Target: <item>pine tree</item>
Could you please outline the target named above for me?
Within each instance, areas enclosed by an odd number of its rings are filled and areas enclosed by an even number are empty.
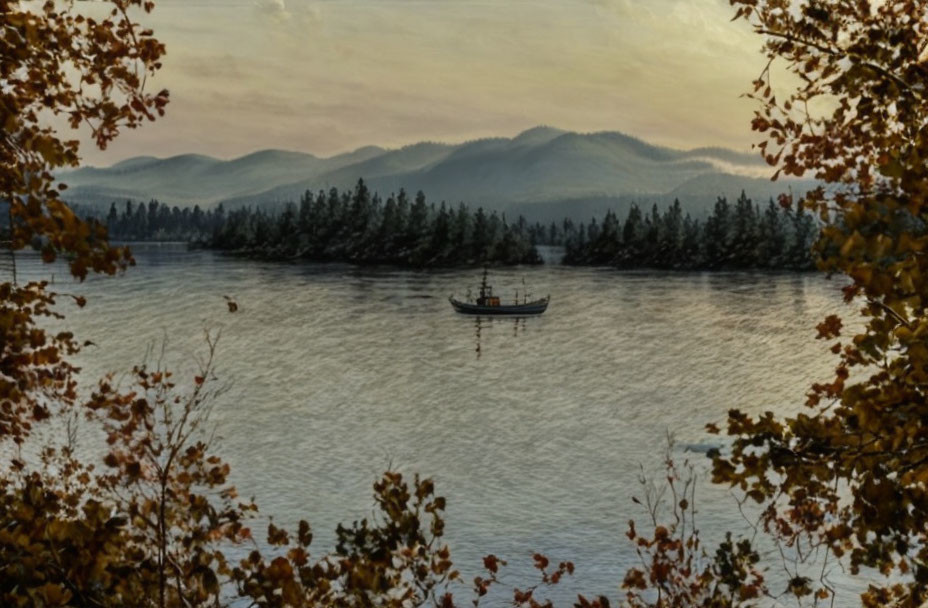
[[[705,260],[701,245],[704,241],[703,234],[703,229],[698,220],[694,220],[687,214],[684,219],[683,224],[683,234],[680,257],[678,256],[679,268],[692,269],[705,267]]]
[[[590,243],[588,259],[592,264],[603,265],[614,264],[617,258],[621,244],[620,239],[620,229],[618,219],[613,211],[609,210],[604,217],[602,225],[595,237],[590,236]]]
[[[431,229],[431,236],[428,248],[427,259],[432,262],[443,264],[449,260],[451,251],[451,225],[450,216],[446,207],[446,203],[442,202],[433,222]]]
[[[786,237],[783,224],[783,213],[776,205],[771,198],[760,220],[759,229],[759,241],[757,263],[760,267],[769,268],[777,268],[782,264]]]
[[[729,265],[731,252],[729,236],[731,232],[730,207],[725,197],[719,197],[716,202],[712,213],[706,222],[704,233],[705,251],[705,263],[708,268],[721,268]]]
[[[623,226],[622,235],[622,240],[619,254],[617,258],[617,265],[621,267],[629,267],[641,264],[644,250],[645,228],[643,218],[640,210],[637,204],[632,204],[630,208]]]
[[[664,214],[661,221],[662,228],[660,236],[660,243],[659,254],[662,268],[680,268],[683,263],[682,245],[683,241],[683,213],[679,200],[675,199],[673,204]]]
[[[758,258],[757,247],[758,236],[757,231],[757,216],[755,208],[751,200],[747,197],[743,189],[735,204],[732,220],[729,261],[732,266],[746,268],[756,267]]]

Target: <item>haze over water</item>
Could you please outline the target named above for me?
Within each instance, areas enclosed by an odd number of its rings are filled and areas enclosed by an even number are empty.
[[[853,312],[841,303],[840,283],[814,274],[650,273],[550,266],[492,269],[491,281],[506,301],[526,282],[534,296],[552,294],[550,309],[538,319],[481,321],[477,356],[477,320],[454,314],[446,297],[477,285],[479,269],[424,272],[339,265],[261,263],[168,245],[139,245],[133,248],[139,265],[120,278],[92,277],[83,285],[55,284],[58,290],[88,295],[87,309],[62,306],[78,338],[96,342],[79,356],[85,388],[106,371],[126,371],[144,359],[146,348],[168,339],[168,364],[181,375],[194,375],[193,353],[204,351],[203,327],[221,328],[218,376],[230,384],[211,415],[221,437],[219,453],[230,462],[241,495],[256,497],[263,513],[288,526],[305,517],[314,525],[316,555],[331,549],[335,524],[372,515],[371,483],[389,466],[434,477],[439,494],[448,497],[447,536],[455,563],[470,578],[478,572],[483,554],[494,553],[511,562],[503,580],[523,586],[535,581],[529,571],[533,551],[576,563],[577,574],[553,596],[567,604],[580,592],[619,596],[618,585],[636,555],[624,535],[630,517],[644,522],[645,514],[631,499],[638,489],[639,464],[658,472],[667,431],[677,436],[677,459],[689,458],[705,470],[704,451],[719,441],[702,430],[707,422],[722,422],[728,409],[796,411],[810,383],[828,379],[832,363],[825,343],[813,341],[815,326],[825,314]],[[702,483],[697,493],[698,521],[707,540],[746,528],[728,492]],[[34,259],[20,263],[21,280],[49,272]],[[223,295],[233,296],[241,308],[229,314]]]

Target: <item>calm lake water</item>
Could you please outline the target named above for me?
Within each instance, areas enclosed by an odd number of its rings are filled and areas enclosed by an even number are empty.
[[[676,435],[678,459],[690,458],[705,470],[705,450],[719,440],[703,432],[705,423],[722,421],[727,409],[795,411],[811,382],[828,379],[832,363],[813,328],[826,313],[851,313],[841,302],[840,284],[817,275],[652,273],[552,266],[493,270],[491,282],[506,300],[526,281],[534,295],[552,294],[547,314],[524,320],[480,321],[453,313],[446,297],[478,284],[479,270],[422,272],[330,265],[292,265],[246,261],[172,245],[136,245],[137,266],[123,276],[56,287],[89,296],[86,310],[66,310],[78,337],[97,343],[79,356],[87,382],[104,372],[125,370],[144,359],[146,349],[166,339],[172,366],[193,371],[193,355],[203,350],[203,327],[221,328],[219,377],[232,384],[214,408],[221,453],[231,464],[241,494],[256,496],[263,513],[286,525],[307,517],[317,533],[317,553],[331,546],[335,524],[372,514],[371,483],[387,466],[431,476],[448,500],[447,535],[456,565],[472,577],[487,552],[509,560],[505,581],[529,585],[533,551],[576,562],[577,575],[553,596],[567,602],[579,592],[618,595],[622,574],[637,558],[624,535],[629,518],[645,519],[632,497],[639,493],[639,465],[658,471],[667,431]],[[701,485],[697,493],[700,525],[709,539],[746,528],[727,490]],[[26,259],[20,273],[33,277],[49,271]],[[240,312],[229,315],[223,295],[235,297]]]

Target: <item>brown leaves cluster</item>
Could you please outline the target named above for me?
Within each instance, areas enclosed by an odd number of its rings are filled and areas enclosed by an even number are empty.
[[[711,555],[704,549],[696,523],[696,477],[694,468],[687,461],[680,467],[673,461],[671,442],[665,460],[665,484],[659,487],[642,475],[640,480],[644,491],[644,499],[632,499],[646,508],[653,531],[646,534],[640,533],[634,521],[630,521],[626,536],[634,543],[640,566],[628,569],[621,586],[626,590],[625,605],[631,608],[730,608],[756,606],[758,601],[766,592],[764,577],[758,568],[759,556],[748,540],[733,540],[730,532]],[[600,598],[598,606],[609,606]],[[584,597],[579,606],[586,606]]]
[[[375,606],[392,607],[432,605],[454,606],[449,585],[460,578],[451,561],[449,548],[442,543],[444,498],[435,495],[432,480],[415,478],[410,486],[399,473],[388,472],[373,486],[378,515],[374,519],[356,522],[350,527],[338,526],[336,551],[313,561],[308,552],[312,537],[308,522],[300,522],[296,538],[274,525],[269,526],[267,540],[277,551],[265,556],[257,549],[231,569],[230,578],[238,596],[249,599],[253,605],[270,607]]]
[[[15,251],[31,245],[39,248],[46,263],[64,254],[75,277],[83,279],[90,271],[112,273],[132,262],[127,250],[109,247],[103,227],[79,220],[60,198],[52,174],[55,169],[78,164],[78,141],[65,139],[43,122],[48,115],[66,115],[72,126],[89,125],[98,145],[104,146],[124,127],[132,128],[162,112],[168,94],[144,94],[144,79],[158,69],[163,47],[129,17],[133,9],[151,10],[150,3],[133,0],[113,1],[108,16],[96,19],[85,16],[74,2],[24,2],[0,0],[0,200],[6,216],[0,219],[0,242]],[[125,544],[124,518],[114,516],[112,505],[102,499],[103,488],[93,480],[93,467],[80,464],[69,447],[37,446],[27,443],[38,424],[64,424],[78,405],[76,369],[68,360],[81,346],[70,332],[48,333],[44,321],[63,318],[55,309],[57,295],[43,281],[20,285],[9,279],[0,284],[0,446],[17,454],[0,472],[0,602],[4,605],[131,605],[139,590],[138,578],[125,553],[113,549]],[[27,453],[43,465],[41,469],[27,464]],[[90,598],[107,597],[109,603]]]
[[[98,146],[104,147],[124,127],[133,128],[163,112],[168,92],[145,93],[145,80],[159,68],[164,46],[130,16],[131,11],[150,12],[153,4],[139,0],[112,0],[101,18],[86,16],[73,1],[38,3],[0,0],[0,123],[4,126],[0,140],[0,198],[8,212],[0,223],[0,240],[15,251],[31,245],[40,248],[46,263],[64,254],[75,277],[82,279],[90,272],[113,273],[133,262],[127,249],[109,247],[104,226],[79,219],[60,198],[52,171],[79,163],[78,140],[65,140],[43,121],[49,115],[66,115],[73,127],[88,125]],[[0,287],[0,438],[9,436],[21,444],[32,420],[48,416],[50,408],[71,404],[74,398],[73,369],[62,358],[80,349],[70,334],[46,335],[36,319],[53,315],[54,296],[43,282],[20,286],[10,281]]]
[[[55,408],[71,406],[76,398],[76,383],[72,376],[76,369],[64,358],[80,349],[71,334],[65,332],[49,335],[39,326],[39,319],[62,317],[53,310],[56,296],[46,291],[47,283],[35,282],[22,287],[7,283],[0,284],[0,440],[9,439],[21,445],[30,432],[34,422],[47,419]]]
[[[853,574],[867,567],[895,579],[887,588],[873,588],[861,597],[864,605],[918,606],[928,599],[928,404],[928,260],[925,255],[928,230],[928,4],[914,0],[794,0],[731,0],[738,18],[746,20],[763,39],[769,65],[754,84],[753,96],[761,104],[752,126],[766,138],[759,145],[769,163],[785,174],[812,176],[825,183],[799,202],[817,213],[824,227],[815,248],[822,270],[848,277],[853,282],[844,289],[845,301],[859,305],[864,329],[832,345],[838,360],[832,380],[813,384],[807,399],[808,412],[781,419],[770,413],[755,418],[734,410],[729,416],[728,433],[735,438],[730,455],[714,459],[714,481],[733,485],[766,505],[765,526],[790,547],[804,546],[846,559]],[[773,91],[783,84],[772,82],[772,64],[783,66],[799,84],[780,99]],[[793,586],[798,595],[828,596],[832,592],[823,581]],[[841,321],[831,316],[818,326],[820,339],[840,338]]]
[[[77,420],[61,413],[47,421],[50,426],[68,419],[68,443],[62,448],[42,447],[42,468],[28,471],[26,464],[5,474],[0,481],[0,564],[0,594],[6,605],[169,606],[202,606],[214,603],[219,594],[220,576],[231,571],[220,548],[223,542],[240,542],[248,537],[243,522],[254,510],[253,504],[237,502],[235,490],[227,484],[228,466],[208,451],[205,409],[211,396],[208,384],[198,383],[188,392],[176,388],[169,373],[139,367],[133,372],[133,384],[128,391],[119,391],[106,379],[86,402],[74,406],[84,412],[85,420],[105,432],[107,449],[97,467],[76,458],[70,424]],[[212,359],[201,373],[211,374]]]
[[[0,197],[10,205],[10,239],[15,250],[38,242],[46,262],[66,253],[74,276],[82,278],[90,271],[112,273],[131,261],[127,251],[107,246],[104,227],[80,220],[61,199],[52,172],[60,167],[77,166],[79,159],[78,140],[64,139],[43,121],[48,114],[66,116],[72,127],[88,126],[98,147],[104,148],[123,128],[134,128],[162,114],[169,98],[166,90],[153,94],[145,92],[146,79],[160,68],[164,46],[133,20],[132,11],[149,12],[154,4],[144,0],[110,0],[108,10],[99,17],[85,15],[87,5],[72,0],[38,3],[0,0],[0,122],[3,126],[3,136],[0,140]]]

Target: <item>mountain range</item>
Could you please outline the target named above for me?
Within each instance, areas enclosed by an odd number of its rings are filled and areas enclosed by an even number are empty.
[[[68,201],[101,208],[113,202],[159,200],[170,205],[210,207],[222,203],[227,207],[272,205],[298,200],[304,192],[332,188],[349,189],[362,177],[374,191],[386,196],[403,188],[412,193],[422,189],[430,201],[464,202],[471,206],[523,214],[536,221],[572,217],[585,219],[611,208],[621,213],[632,203],[665,205],[677,199],[693,214],[701,217],[719,196],[737,197],[742,190],[761,203],[789,188],[801,192],[812,182],[794,181],[771,182],[766,176],[771,172],[759,157],[720,148],[680,150],[656,146],[618,132],[578,133],[538,126],[511,138],[489,138],[458,144],[425,142],[394,149],[367,146],[346,154],[322,158],[307,153],[267,149],[228,161],[196,154],[159,158],[147,156],[134,157],[105,168],[85,167],[61,173],[58,178],[69,186],[64,195]]]

